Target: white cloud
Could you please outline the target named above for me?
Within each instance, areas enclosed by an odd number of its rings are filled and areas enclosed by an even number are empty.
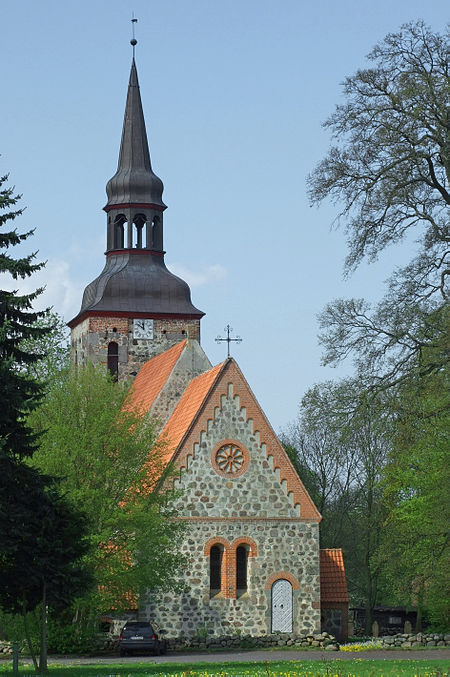
[[[78,312],[81,302],[82,287],[70,278],[70,267],[67,261],[49,259],[43,269],[34,273],[29,278],[13,280],[7,273],[0,276],[0,283],[3,288],[14,290],[23,295],[33,293],[37,288],[45,287],[44,292],[35,299],[34,310],[41,310],[53,306],[53,310],[61,315],[67,320],[71,319]]]
[[[188,283],[189,286],[195,288],[223,279],[227,276],[227,272],[226,268],[219,264],[215,264],[198,269],[194,271],[179,263],[173,263],[167,266],[170,270],[170,271]]]

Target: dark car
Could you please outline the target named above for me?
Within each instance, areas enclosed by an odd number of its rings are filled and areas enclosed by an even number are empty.
[[[119,644],[120,656],[125,656],[131,653],[145,652],[150,651],[155,655],[165,654],[167,651],[167,640],[159,638],[153,626],[149,622],[131,621],[126,623],[121,632],[119,640]]]

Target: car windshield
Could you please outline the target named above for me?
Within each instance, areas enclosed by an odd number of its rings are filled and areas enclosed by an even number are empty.
[[[129,623],[124,626],[122,633],[141,633],[145,632],[147,634],[153,632],[151,624],[147,622],[138,622],[134,623]]]

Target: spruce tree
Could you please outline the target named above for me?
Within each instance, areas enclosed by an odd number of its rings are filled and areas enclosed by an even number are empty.
[[[0,607],[7,611],[25,614],[40,605],[41,609],[41,642],[40,671],[47,670],[46,625],[46,609],[67,605],[91,583],[91,576],[82,559],[88,550],[85,517],[73,508],[66,498],[60,495],[57,480],[30,467],[27,461],[38,447],[39,436],[27,424],[28,415],[37,407],[43,395],[44,381],[33,377],[30,367],[45,356],[34,349],[38,341],[53,331],[52,323],[42,322],[48,317],[48,311],[33,311],[33,303],[43,291],[41,287],[31,294],[20,295],[14,287],[18,278],[26,278],[42,268],[44,264],[35,262],[36,253],[15,258],[9,254],[10,248],[22,244],[34,231],[18,233],[16,229],[9,229],[10,222],[22,214],[23,210],[15,207],[21,196],[15,195],[13,188],[3,187],[8,177],[3,175],[0,179],[0,269],[2,286],[10,288],[0,290],[0,544]],[[37,662],[29,641],[29,647],[37,671]]]
[[[2,284],[7,289],[0,289],[0,399],[2,403],[0,410],[0,455],[21,459],[31,456],[36,446],[36,436],[27,425],[26,416],[38,403],[42,394],[42,385],[28,375],[26,367],[40,359],[40,355],[23,348],[23,339],[36,339],[51,331],[48,327],[36,326],[36,321],[46,315],[47,311],[36,311],[32,309],[33,302],[43,291],[43,287],[30,294],[20,295],[15,287],[14,282],[20,278],[24,279],[42,268],[45,263],[35,263],[36,253],[14,258],[9,252],[11,248],[22,243],[33,234],[33,230],[19,234],[16,229],[10,229],[10,223],[23,213],[23,209],[15,206],[22,196],[14,194],[14,189],[5,186],[8,176],[0,177],[0,269]]]

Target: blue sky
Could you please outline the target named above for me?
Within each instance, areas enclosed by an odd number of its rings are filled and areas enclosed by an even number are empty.
[[[347,281],[341,271],[346,251],[344,231],[329,230],[337,207],[309,208],[304,180],[328,149],[330,138],[321,124],[341,98],[340,82],[365,64],[365,56],[375,43],[407,21],[423,18],[434,30],[443,32],[449,10],[445,0],[316,1],[294,0],[90,0],[1,0],[2,40],[0,45],[2,76],[0,174],[10,173],[10,181],[23,196],[26,214],[16,225],[37,228],[28,250],[39,250],[39,258],[47,261],[47,269],[21,287],[23,291],[44,283],[47,287],[43,300],[68,320],[78,312],[84,287],[99,274],[104,264],[106,183],[116,170],[131,55],[131,12],[138,18],[136,57],[153,167],[164,183],[166,264],[190,284],[194,304],[207,313],[202,322],[202,346],[214,364],[226,357],[226,345],[213,342],[229,322],[244,341],[231,350],[276,431],[295,418],[301,397],[312,384],[352,372],[350,363],[336,369],[321,367],[316,316],[328,301],[338,297],[363,296],[374,301],[381,296],[387,275],[411,256],[411,242],[388,251],[375,265],[364,265]]]

